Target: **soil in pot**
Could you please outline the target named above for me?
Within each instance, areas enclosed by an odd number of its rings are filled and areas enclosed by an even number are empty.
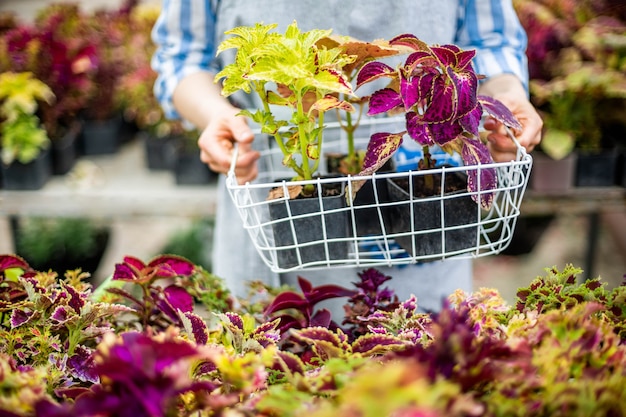
[[[322,191],[324,195],[320,197],[316,194],[310,197],[304,197],[286,200],[270,201],[269,206],[270,219],[277,222],[272,224],[278,266],[283,269],[288,269],[303,264],[319,262],[321,265],[328,260],[339,260],[347,258],[349,242],[345,240],[337,241],[333,240],[349,237],[348,222],[349,211],[345,210],[329,213],[328,211],[345,208],[345,191],[342,183],[322,184]]]
[[[436,188],[430,192],[426,192],[424,184],[426,175],[412,175],[413,195],[413,200],[409,202],[409,177],[393,178],[388,180],[388,193],[391,201],[402,203],[389,206],[391,221],[391,231],[395,234],[403,234],[395,238],[396,242],[406,251],[413,256],[425,257],[429,260],[441,259],[444,254],[448,255],[452,252],[471,250],[476,247],[478,234],[479,206],[466,194],[467,180],[465,175],[458,173],[446,173],[444,197],[431,200],[425,198],[440,195],[441,174],[431,174]],[[411,205],[413,209],[414,231],[411,225]]]

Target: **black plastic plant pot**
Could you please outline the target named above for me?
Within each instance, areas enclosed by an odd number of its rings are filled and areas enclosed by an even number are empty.
[[[119,151],[121,141],[121,134],[123,122],[123,118],[118,115],[105,120],[85,119],[83,123],[82,140],[81,147],[83,155],[100,155],[113,154]]]
[[[176,140],[172,136],[158,137],[145,132],[141,132],[140,135],[144,144],[145,158],[148,169],[152,171],[167,170],[171,170],[175,167],[177,152],[175,142]],[[199,159],[199,155],[193,155],[198,159]]]
[[[317,263],[321,265],[328,260],[336,260],[347,259],[349,243],[347,240],[334,240],[348,237],[348,211],[344,210],[328,213],[328,211],[346,208],[345,193],[342,189],[340,194],[320,198],[315,197],[286,200],[279,200],[269,203],[270,219],[277,222],[272,224],[277,258],[277,265],[282,269],[289,269],[302,264]]]
[[[400,234],[394,239],[409,255],[430,261],[450,257],[452,252],[457,254],[470,251],[476,247],[478,232],[479,207],[464,190],[445,192],[443,199],[429,199],[420,197],[418,181],[414,181],[414,194],[413,200],[409,202],[410,196],[407,185],[398,185],[399,179],[388,179],[388,189],[390,200],[399,204],[389,205],[391,221],[391,230],[393,234]],[[445,174],[466,182],[466,176]],[[411,205],[413,209],[413,230],[411,223]],[[446,183],[452,182],[447,179]]]
[[[65,175],[74,167],[78,158],[78,145],[81,133],[82,127],[81,123],[77,121],[67,128],[64,134],[58,138],[52,140],[52,144],[51,148],[52,154],[52,169],[53,175]]]
[[[23,164],[18,161],[14,161],[11,165],[7,166],[0,164],[1,169],[3,170],[2,174],[3,188],[7,190],[40,190],[49,181],[52,175],[51,151],[47,149],[40,153],[38,157],[29,163]]]
[[[579,152],[576,167],[575,185],[578,187],[610,187],[616,184],[618,160],[618,155],[617,151],[612,150],[609,150],[598,153],[587,153]]]
[[[390,220],[389,207],[383,204],[390,201],[387,187],[387,181],[383,179],[376,179],[374,184],[374,180],[367,180],[356,194],[353,201],[354,213],[354,219],[357,236],[361,237],[372,236],[381,236],[387,231],[390,226]],[[386,227],[384,231],[381,223]]]

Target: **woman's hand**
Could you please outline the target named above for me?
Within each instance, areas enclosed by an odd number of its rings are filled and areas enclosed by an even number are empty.
[[[245,117],[237,115],[238,109],[231,107],[212,117],[198,139],[201,160],[205,163],[215,172],[226,174],[230,169],[234,144],[238,142],[238,155],[235,167],[235,175],[240,184],[253,180],[258,174],[257,161],[260,155],[258,151],[254,151],[251,146],[254,139],[254,135],[248,125]]]
[[[504,74],[486,81],[480,88],[480,94],[488,95],[502,102],[514,115],[522,125],[522,130],[514,132],[519,143],[525,148],[527,152],[531,152],[541,141],[543,122],[537,111],[528,99],[525,91],[519,79],[513,75]],[[509,137],[504,126],[494,118],[488,118],[484,124],[484,128],[490,132],[487,136],[488,146],[495,162],[504,162],[516,159],[517,153],[517,147]]]

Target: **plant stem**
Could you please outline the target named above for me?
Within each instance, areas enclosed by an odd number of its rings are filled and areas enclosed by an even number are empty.
[[[297,119],[300,151],[302,158],[302,162],[301,166],[302,172],[302,178],[305,180],[311,180],[312,178],[307,151],[308,146],[310,139],[307,134],[306,123],[309,123],[308,118],[305,114],[303,108],[303,95],[299,90],[296,94],[297,106]],[[313,194],[315,186],[311,184],[303,187],[302,194],[306,196],[309,196]]]
[[[429,145],[424,145],[422,149],[423,151],[423,159],[424,167],[419,169],[424,169],[428,170],[429,169],[434,168],[432,159],[431,155],[429,151]],[[434,193],[434,179],[433,175],[425,175],[424,178],[425,188],[433,193]]]

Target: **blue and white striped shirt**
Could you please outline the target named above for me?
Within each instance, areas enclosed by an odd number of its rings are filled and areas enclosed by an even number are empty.
[[[257,22],[278,23],[280,29],[296,19],[303,30],[333,28],[335,34],[348,35],[367,41],[379,38],[388,39],[402,33],[411,33],[432,44],[453,43],[464,49],[475,49],[477,53],[473,63],[476,72],[489,77],[504,73],[516,74],[526,87],[528,80],[526,53],[527,38],[510,0],[394,0],[381,6],[381,0],[360,0],[352,6],[345,0],[164,0],[161,14],[152,32],[157,48],[151,63],[158,75],[154,91],[168,118],[179,118],[172,102],[172,93],[181,79],[198,71],[217,72],[226,63],[215,57],[216,46],[223,40],[223,32],[235,26],[250,25]]]

